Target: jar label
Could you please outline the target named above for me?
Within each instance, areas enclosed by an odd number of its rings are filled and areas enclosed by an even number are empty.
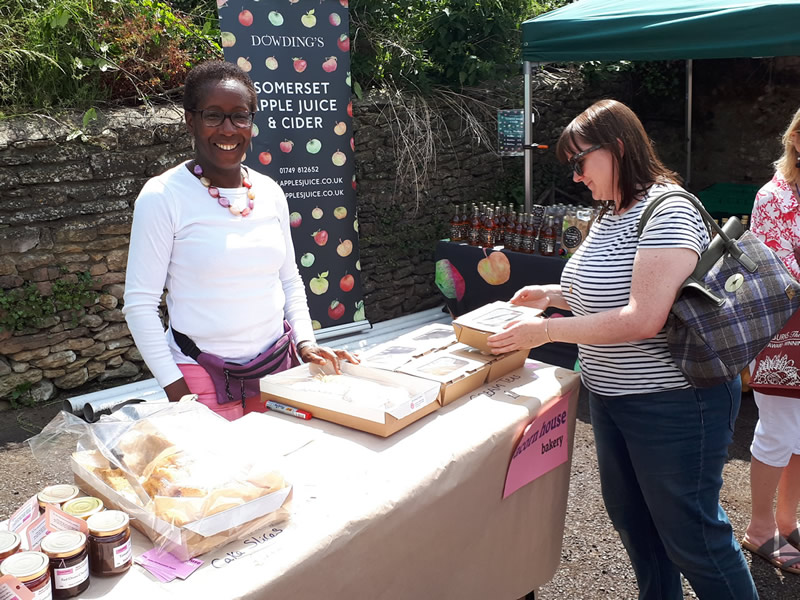
[[[59,568],[54,568],[53,575],[55,589],[68,589],[76,587],[81,584],[89,578],[89,561],[88,556],[79,563],[71,567]]]
[[[132,555],[132,546],[130,537],[125,543],[114,548],[113,552],[114,558],[114,567],[115,569],[127,564],[131,561]]]
[[[52,586],[48,583],[49,584],[39,587],[41,588],[33,592],[33,600],[52,600]]]

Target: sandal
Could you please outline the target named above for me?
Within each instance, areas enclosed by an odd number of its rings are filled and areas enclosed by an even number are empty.
[[[800,574],[800,552],[781,553],[779,549],[788,543],[777,531],[774,537],[758,547],[746,538],[742,540],[741,545],[754,554],[766,560],[776,567],[784,571],[795,574]],[[781,562],[778,557],[787,557],[788,555],[789,559]],[[792,535],[798,531],[796,530]]]
[[[786,537],[786,541],[796,549],[800,550],[800,529],[796,528],[795,530]]]

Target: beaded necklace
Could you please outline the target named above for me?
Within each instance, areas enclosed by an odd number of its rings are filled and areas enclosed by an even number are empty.
[[[246,206],[243,199],[232,202],[227,198],[221,195],[218,187],[212,185],[210,179],[204,176],[204,172],[202,166],[196,162],[191,171],[199,178],[201,184],[205,187],[212,198],[216,199],[219,205],[229,210],[233,215],[238,216],[247,217],[250,213],[254,206],[255,193],[252,189],[252,186],[246,169],[242,168],[241,172],[242,178],[242,184],[247,190],[247,199]]]

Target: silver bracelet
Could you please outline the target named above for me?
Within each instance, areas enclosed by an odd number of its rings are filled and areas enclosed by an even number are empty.
[[[311,345],[315,345],[315,342],[308,340],[304,340],[299,342],[296,344],[296,349],[298,353],[305,347]]]

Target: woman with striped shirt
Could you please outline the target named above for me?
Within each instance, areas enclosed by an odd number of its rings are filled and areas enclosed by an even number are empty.
[[[709,389],[692,389],[670,356],[663,327],[680,285],[692,272],[710,237],[698,212],[687,200],[676,197],[661,203],[648,221],[640,238],[636,231],[642,211],[659,195],[678,188],[678,176],[666,168],[657,157],[638,117],[625,105],[613,100],[603,100],[586,109],[565,128],[557,144],[557,156],[572,166],[574,180],[588,186],[594,199],[608,204],[587,237],[565,267],[560,285],[524,287],[515,294],[511,303],[545,309],[550,306],[570,310],[574,317],[516,322],[488,340],[494,352],[500,353],[556,341],[578,344],[583,380],[589,396],[604,502],[631,560],[640,590],[639,599],[677,600],[683,598],[680,574],[685,576],[701,600],[750,599],[758,597],[749,569],[719,501],[722,473],[740,404],[741,386],[739,379]]]

